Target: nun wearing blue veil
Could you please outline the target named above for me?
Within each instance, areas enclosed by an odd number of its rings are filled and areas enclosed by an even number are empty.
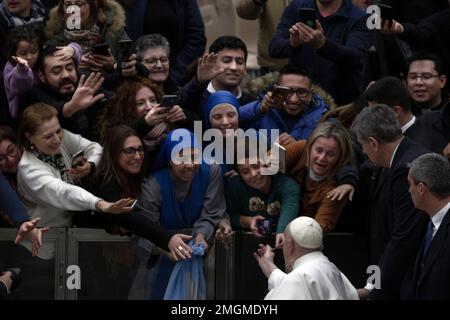
[[[204,121],[207,129],[216,129],[221,132],[224,140],[223,147],[223,155],[226,156],[226,138],[234,134],[234,132],[239,128],[239,103],[236,97],[231,92],[221,90],[223,91],[217,91],[209,96],[205,102],[204,111]],[[226,176],[226,174],[232,170],[232,165],[226,164],[224,158],[220,160],[222,176]],[[231,159],[234,159],[234,155],[231,155]]]
[[[154,165],[157,169],[144,181],[141,194],[138,200],[138,206],[151,220],[159,222],[162,227],[171,230],[177,230],[192,229],[193,245],[205,244],[207,250],[207,244],[212,238],[215,227],[225,214],[226,208],[222,178],[219,165],[208,165],[199,160],[201,156],[201,145],[197,142],[193,133],[185,129],[177,129],[170,132],[162,143],[160,151]],[[162,252],[153,268],[150,292],[150,299],[163,299],[169,279],[176,262],[167,254]]]

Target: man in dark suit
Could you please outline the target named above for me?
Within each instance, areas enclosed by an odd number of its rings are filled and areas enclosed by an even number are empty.
[[[445,129],[444,118],[445,109],[425,113],[418,117],[413,116],[411,98],[408,89],[403,81],[394,77],[385,77],[378,80],[366,90],[364,94],[370,105],[375,104],[385,104],[391,108],[395,113],[403,134],[418,143],[422,145],[431,151],[441,154],[449,142],[449,137]]]
[[[409,285],[409,291],[402,298],[422,300],[450,300],[450,162],[444,157],[437,154],[427,154],[419,157],[411,163],[408,176],[409,190],[415,207],[426,212],[430,218],[426,235],[418,252],[415,264],[410,270]]]
[[[354,121],[353,128],[363,151],[375,166],[381,168],[371,193],[369,224],[369,245],[371,262],[379,265],[381,273],[380,278],[380,287],[367,286],[359,291],[361,299],[367,298],[370,292],[370,299],[398,299],[400,295],[400,289],[403,278],[408,268],[414,261],[420,246],[426,222],[426,215],[415,208],[408,192],[407,176],[408,172],[407,164],[429,150],[404,137],[394,111],[386,105],[374,105],[361,111]]]

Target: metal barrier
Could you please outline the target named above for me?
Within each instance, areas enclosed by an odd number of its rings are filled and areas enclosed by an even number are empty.
[[[55,258],[48,261],[31,257],[31,253],[20,245],[14,245],[16,229],[0,229],[0,268],[16,266],[22,268],[23,283],[9,299],[50,299],[81,300],[104,299],[145,299],[148,290],[146,282],[147,271],[146,260],[141,259],[138,250],[129,237],[112,235],[98,229],[70,228],[52,228],[45,236],[45,242],[54,242],[56,247]],[[252,254],[257,248],[259,243],[268,243],[274,246],[274,236],[263,238],[254,238],[251,233],[234,232],[228,246],[216,242],[211,248],[205,259],[205,273],[207,288],[207,299],[248,299],[261,300],[267,293],[267,280],[259,268]],[[365,281],[365,270],[367,266],[365,242],[353,234],[332,234],[324,238],[325,253],[351,281],[356,286],[362,286]],[[283,270],[283,252],[276,250],[275,263]]]

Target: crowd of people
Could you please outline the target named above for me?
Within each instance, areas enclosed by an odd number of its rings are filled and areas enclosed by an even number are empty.
[[[0,37],[5,45],[0,51],[0,66],[3,70],[0,88],[0,214],[5,224],[18,229],[17,241],[29,250],[37,261],[52,261],[55,256],[55,243],[44,241],[47,229],[77,226],[103,229],[112,234],[131,235],[147,240],[150,289],[145,298],[163,299],[175,273],[184,270],[176,266],[210,250],[215,240],[226,243],[234,231],[248,231],[263,240],[266,232],[275,235],[275,248],[260,244],[253,255],[269,281],[267,299],[450,299],[450,238],[450,110],[448,77],[450,73],[449,2],[445,1],[259,0],[235,0],[237,16],[259,21],[258,52],[259,75],[271,72],[278,76],[273,83],[254,94],[243,86],[249,52],[245,41],[231,34],[207,40],[197,0],[58,0],[4,0],[0,2]],[[367,237],[369,262],[381,268],[381,286],[370,283],[359,289],[322,253],[323,238],[335,230],[357,233]],[[17,288],[20,276],[16,268],[6,270],[0,277],[0,298]],[[372,16],[364,9],[378,3],[390,6],[392,16]],[[273,261],[275,249],[282,249],[287,273],[277,268]],[[264,172],[276,162],[280,170],[269,175]],[[312,24],[307,23],[307,11],[316,16]],[[378,30],[368,22],[373,18],[379,22]]]

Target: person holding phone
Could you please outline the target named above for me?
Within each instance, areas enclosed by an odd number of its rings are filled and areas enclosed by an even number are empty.
[[[109,101],[107,105],[101,112],[98,119],[98,130],[100,137],[100,141],[104,141],[110,129],[116,125],[125,124],[133,127],[144,140],[147,152],[155,149],[162,141],[166,133],[175,126],[179,125],[181,126],[188,125],[188,119],[183,109],[177,105],[173,105],[176,100],[165,97],[159,86],[154,83],[150,80],[145,78],[139,78],[126,80],[116,89],[116,95]],[[163,101],[168,106],[160,106]]]
[[[80,150],[84,150],[87,161],[98,164],[102,150],[101,146],[69,131],[62,129],[59,123],[56,109],[43,103],[38,103],[29,107],[23,112],[20,131],[20,140],[25,150],[20,161],[17,175],[18,189],[28,209],[31,218],[41,217],[41,224],[51,227],[72,227],[72,215],[69,211],[82,211],[91,210],[116,214],[130,212],[133,200],[128,198],[121,199],[112,203],[95,196],[84,189],[76,185],[74,181],[85,177],[92,172],[85,171],[75,173],[69,169],[72,155]],[[44,243],[39,254],[42,259],[49,260],[54,257],[55,248],[53,243]],[[25,246],[30,247],[25,242]]]
[[[124,28],[125,26],[125,13],[122,7],[114,0],[81,0],[77,1],[69,0],[60,0],[57,6],[50,10],[48,20],[45,26],[45,32],[47,39],[47,43],[56,46],[64,46],[71,42],[76,42],[80,44],[83,50],[80,67],[82,69],[88,69],[92,72],[111,72],[115,70],[115,64],[118,59],[119,51],[119,41],[128,38]],[[74,5],[79,7],[80,17],[80,26],[74,26],[71,29],[68,24],[72,15],[71,8]]]
[[[126,10],[126,28],[130,37],[134,40],[144,35],[159,34],[166,38],[171,47],[170,53],[167,53],[170,61],[170,79],[178,86],[182,86],[185,82],[186,72],[190,64],[195,62],[196,59],[203,54],[206,45],[205,28],[197,0],[174,0],[170,1],[154,0],[121,0]],[[163,90],[168,93],[172,93],[166,90]]]
[[[291,178],[282,174],[270,175],[263,175],[261,169],[263,168],[263,164],[259,157],[251,153],[251,144],[257,140],[245,140],[242,146],[245,151],[241,158],[235,158],[235,170],[239,175],[230,178],[226,184],[225,190],[227,205],[227,211],[230,217],[231,226],[234,228],[250,230],[256,237],[266,236],[272,232],[276,233],[276,239],[275,243],[276,247],[282,246],[285,239],[283,233],[287,224],[301,214],[299,210],[300,196],[300,189],[296,182]],[[277,227],[268,231],[270,233],[260,233],[264,230],[259,223],[265,223],[267,227],[273,224]]]
[[[277,30],[269,45],[269,54],[275,58],[289,58],[289,62],[307,67],[311,74],[313,82],[317,83],[333,97],[338,105],[343,105],[354,101],[362,91],[364,66],[366,54],[371,42],[372,34],[366,25],[367,17],[364,11],[352,4],[352,0],[294,0],[285,9]],[[313,17],[305,17],[305,9],[313,9],[315,13],[315,24],[312,28],[303,22],[309,21]]]
[[[272,91],[267,92],[263,99],[252,102],[240,108],[240,123],[243,128],[266,129],[277,129],[281,132],[278,138],[280,145],[285,146],[291,144],[300,139],[307,139],[310,135],[322,117],[330,108],[323,98],[313,90],[311,75],[306,69],[295,65],[287,65],[281,69],[277,84]],[[268,139],[272,138],[269,134]]]

